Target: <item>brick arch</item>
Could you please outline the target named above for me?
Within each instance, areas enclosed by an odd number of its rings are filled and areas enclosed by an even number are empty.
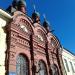
[[[54,35],[52,33],[48,33],[47,37],[48,36],[47,38],[48,42],[50,45],[50,47],[52,48],[53,52],[54,50],[58,50],[59,49],[61,45],[59,39]],[[54,43],[54,47],[53,48],[52,43]],[[59,52],[61,51],[56,51]]]
[[[21,54],[27,57],[29,62],[30,62],[30,52],[28,50],[26,50],[26,48],[22,49],[23,48],[17,47],[15,50],[16,50],[16,55],[15,55],[15,59],[17,59],[17,56]],[[26,50],[26,51],[25,50]]]
[[[59,71],[58,67],[55,63],[51,65],[52,73],[52,75],[59,75]]]
[[[19,55],[23,55],[25,57],[27,57],[25,58],[29,61],[27,62],[30,62],[30,60],[27,54],[26,54],[22,52],[18,53],[16,56],[16,60]]]
[[[27,28],[29,32],[27,33],[31,33],[34,34],[34,28],[31,22],[31,19],[27,17],[24,15],[17,15],[16,17],[15,15],[11,23],[11,27],[13,28],[14,28],[20,32],[21,32],[22,29],[20,28],[20,24],[24,24],[22,25],[26,26],[26,28]],[[14,26],[15,27],[13,27],[13,26]]]
[[[42,59],[41,58],[38,62],[38,65],[40,65],[40,63],[43,63],[46,71],[46,75],[48,75],[48,72],[46,62]]]
[[[53,34],[49,32],[47,35],[48,42],[51,43],[51,39],[55,40],[55,41],[58,47],[59,46],[61,45],[59,39],[57,38],[58,37]]]
[[[55,41],[57,45],[57,47],[61,47],[59,46],[61,45],[59,39],[56,37],[58,36],[52,35],[52,37]]]
[[[18,16],[22,16],[26,18],[28,22],[32,24],[33,22],[31,18],[25,14],[21,13],[20,11],[16,11],[14,14],[13,18],[14,22]]]
[[[44,63],[47,69],[47,64],[46,66],[47,62],[43,59],[39,59],[38,62],[42,61]]]
[[[47,38],[45,29],[41,26],[36,26],[34,29],[34,35],[36,36],[41,35],[43,38],[45,43],[47,40]]]
[[[57,60],[57,64],[59,64],[57,67],[60,67],[58,69],[59,70],[59,73],[61,72],[61,74],[64,74],[62,73],[62,68],[61,67],[63,66],[61,65],[62,57],[61,56],[62,55],[62,51],[60,50],[61,45],[59,39],[55,35],[52,34],[51,36],[52,36],[51,39],[53,39],[55,42],[56,43],[56,47],[52,50],[54,54],[54,52]],[[59,75],[60,75],[60,74]]]
[[[17,73],[17,69],[18,67],[17,67],[18,62],[17,62],[19,57],[18,56],[22,56],[26,60],[26,63],[25,63],[27,67],[26,67],[27,69],[24,70],[27,70],[28,73],[27,73],[27,75],[30,75],[30,69],[29,68],[30,68],[30,62],[28,58],[27,55],[24,54],[24,53],[20,53],[20,54],[19,53],[16,60],[16,73]],[[23,64],[24,65],[24,64]],[[23,69],[24,69],[24,68]],[[27,69],[28,69],[28,70]]]
[[[56,45],[55,50],[56,48],[56,53],[59,55],[57,56],[62,55],[62,52],[60,48],[61,46],[59,39],[58,40],[57,36],[53,35],[51,39],[55,40]]]

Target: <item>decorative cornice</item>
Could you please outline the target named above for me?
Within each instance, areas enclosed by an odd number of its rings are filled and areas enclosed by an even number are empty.
[[[0,14],[4,16],[9,19],[11,19],[13,17],[1,9],[0,10]]]

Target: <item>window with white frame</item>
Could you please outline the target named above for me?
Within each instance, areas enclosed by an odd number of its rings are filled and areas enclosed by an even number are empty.
[[[75,73],[74,66],[73,68],[73,64],[74,63],[70,62],[71,68],[73,72],[74,73]]]
[[[65,65],[68,72],[70,72],[70,71],[67,60],[65,59],[64,58]]]

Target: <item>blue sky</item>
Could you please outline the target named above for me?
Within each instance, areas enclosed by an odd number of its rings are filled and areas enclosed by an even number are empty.
[[[30,17],[33,11],[33,7],[32,4],[33,2],[36,6],[36,10],[40,13],[41,21],[42,23],[43,19],[43,14],[46,14],[46,17],[49,22],[50,22],[52,29],[56,30],[54,32],[54,33],[59,39],[62,45],[67,49],[74,53],[75,53],[75,0],[26,0],[27,6],[27,12]],[[10,5],[12,0],[1,0],[0,3],[0,8],[4,9],[8,7],[8,5]]]

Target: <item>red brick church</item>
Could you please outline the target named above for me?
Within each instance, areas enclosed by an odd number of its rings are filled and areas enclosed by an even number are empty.
[[[60,47],[61,46],[59,41],[57,37],[54,35],[52,33],[49,27],[49,24],[46,19],[44,20],[43,25],[41,24],[40,20],[40,16],[34,9],[34,12],[33,12],[31,17],[28,16],[26,11],[26,5],[25,1],[21,0],[17,1],[18,0],[13,0],[12,5],[9,6],[6,11],[14,17],[10,20],[10,22],[6,25],[7,39],[7,44],[6,57],[5,62],[6,60],[5,66],[6,71],[6,75],[63,75],[61,63],[62,63],[62,57]]]

